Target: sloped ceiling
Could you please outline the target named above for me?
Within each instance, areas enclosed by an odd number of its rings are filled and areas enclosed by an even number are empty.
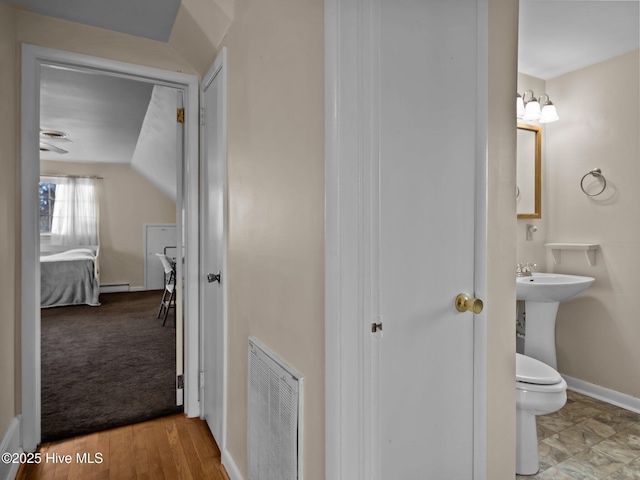
[[[153,85],[145,82],[105,75],[54,67],[43,67],[41,73],[41,91],[40,124],[42,130],[57,130],[68,134],[68,138],[60,140],[41,138],[41,141],[67,151],[66,154],[41,151],[41,158],[47,160],[127,164],[131,162],[151,97]]]
[[[74,22],[165,42],[169,40],[175,19],[182,0],[2,0],[6,3],[18,6],[31,12]]]
[[[519,72],[546,80],[586,67],[640,48],[640,2],[636,0],[619,1],[613,0],[520,0],[519,39]]]
[[[178,175],[176,159],[178,155],[177,150],[177,124],[175,119],[177,103],[177,91],[173,88],[157,85],[153,87],[153,91],[142,128],[140,133],[135,151],[131,160],[131,166],[145,177],[167,196],[175,201],[177,197],[177,181]]]
[[[92,73],[64,68],[47,66],[42,68],[41,79],[40,125],[42,130],[56,130],[67,134],[67,138],[57,139],[41,138],[41,159],[54,161],[123,164],[130,165],[145,177],[170,198],[176,199],[177,134],[176,111],[178,97],[175,89],[154,85],[150,83],[98,73]],[[43,142],[49,145],[68,152],[42,151]]]

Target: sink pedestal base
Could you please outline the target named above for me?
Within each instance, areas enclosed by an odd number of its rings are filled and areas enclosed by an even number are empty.
[[[557,370],[555,340],[555,328],[557,312],[560,302],[554,302],[546,303],[531,301],[525,301],[525,334],[524,351],[525,355],[539,360]]]

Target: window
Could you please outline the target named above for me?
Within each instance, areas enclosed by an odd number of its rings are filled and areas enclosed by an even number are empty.
[[[40,234],[50,234],[51,232],[52,223],[54,208],[56,188],[56,184],[48,182],[39,182],[39,196]]]

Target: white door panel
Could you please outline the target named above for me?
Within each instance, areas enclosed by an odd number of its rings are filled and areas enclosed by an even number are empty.
[[[469,479],[473,477],[473,315],[458,313],[453,302],[457,293],[474,293],[474,240],[476,138],[475,123],[466,121],[476,115],[476,3],[468,0],[442,2],[417,0],[380,0],[380,128],[379,132],[380,164],[380,306],[384,336],[380,342],[380,363],[381,479],[400,478],[407,480],[430,478]]]
[[[225,319],[226,277],[226,157],[225,57],[227,50],[223,50],[204,79],[201,88],[201,106],[203,110],[201,133],[201,222],[202,236],[201,240],[202,264],[201,278],[202,366],[204,383],[201,393],[203,415],[220,448],[224,448],[225,386],[225,377],[226,367],[225,358],[226,338]],[[207,279],[207,274],[220,275],[219,280]]]
[[[408,480],[440,479],[465,480],[486,478],[486,316],[456,311],[456,295],[485,290],[486,184],[488,3],[483,0],[325,0],[326,112],[326,310],[327,434],[327,476],[335,479]]]

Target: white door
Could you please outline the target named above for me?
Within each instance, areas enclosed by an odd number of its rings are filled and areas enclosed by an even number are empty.
[[[226,132],[226,75],[225,66],[226,50],[223,49],[202,82],[200,97],[202,111],[201,118],[201,254],[202,261],[201,282],[202,359],[201,394],[203,415],[219,447],[224,448],[224,439],[226,350],[225,307],[226,291]]]
[[[176,225],[163,224],[161,225],[144,225],[145,248],[146,252],[145,267],[145,290],[162,290],[164,287],[164,269],[156,254],[166,254],[168,257],[177,258],[177,240]]]
[[[474,271],[476,179],[477,53],[473,47],[477,41],[477,2],[468,0],[440,2],[417,0],[382,0],[380,14],[380,191],[380,312],[384,335],[380,342],[380,390],[381,478],[423,479],[428,478],[473,479],[474,335],[474,317],[472,313],[460,313],[454,306],[458,293],[474,294]]]
[[[442,2],[418,0],[382,0],[380,14],[380,80],[379,131],[380,313],[384,335],[379,341],[380,390],[381,479],[421,480],[426,479],[473,479],[474,341],[474,317],[472,313],[459,313],[455,307],[455,298],[460,293],[474,294],[474,271],[476,179],[477,51],[477,2],[468,0]]]
[[[483,2],[472,0],[373,0],[365,2],[328,0],[326,53],[330,67],[327,79],[327,283],[327,436],[336,440],[327,444],[327,476],[344,480],[353,478],[418,480],[431,479],[466,480],[483,477],[485,435],[484,426],[482,360],[484,340],[474,325],[484,325],[485,316],[456,310],[456,296],[484,290],[483,256],[474,254],[483,250],[485,200],[486,134],[484,117],[486,61],[483,57]]]

